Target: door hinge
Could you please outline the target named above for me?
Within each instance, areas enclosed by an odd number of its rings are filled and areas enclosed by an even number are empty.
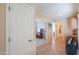
[[[9,41],[10,44],[10,36],[8,41]]]
[[[10,13],[11,8],[10,5],[8,8],[8,9]]]

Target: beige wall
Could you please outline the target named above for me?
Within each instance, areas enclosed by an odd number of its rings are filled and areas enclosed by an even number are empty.
[[[5,23],[5,4],[1,4],[0,2],[0,54],[4,54],[5,52],[5,27],[4,29],[5,25],[4,27]]]
[[[50,29],[52,28],[48,29],[48,35],[47,33],[48,37],[48,43],[51,44],[52,44],[52,29]]]

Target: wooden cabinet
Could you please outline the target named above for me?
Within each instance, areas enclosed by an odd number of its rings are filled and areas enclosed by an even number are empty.
[[[68,24],[70,25],[68,25],[71,29],[71,31],[74,31],[72,30],[77,29],[77,18],[75,17],[70,17],[68,20]]]

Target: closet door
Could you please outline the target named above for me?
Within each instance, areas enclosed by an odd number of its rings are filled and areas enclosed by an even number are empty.
[[[20,55],[25,54],[23,55],[28,54],[26,55],[34,53],[33,52],[33,46],[32,33],[33,17],[33,9],[30,7],[26,5],[25,7],[23,4],[10,4],[10,9],[9,7],[10,14],[10,18],[9,23],[10,21],[9,27],[10,25],[9,29],[10,27],[9,31],[10,29],[10,46],[9,44],[10,48],[10,54],[12,54],[16,55],[17,54],[22,54]]]

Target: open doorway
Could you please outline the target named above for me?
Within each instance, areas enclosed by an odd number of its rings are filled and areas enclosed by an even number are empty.
[[[47,43],[46,34],[46,23],[45,22],[37,21],[36,24],[36,46],[38,47]]]
[[[56,51],[57,54],[65,54],[65,35],[64,37],[65,31],[64,29],[65,25],[64,27],[64,22],[60,20],[61,21],[58,21],[52,22],[52,43],[51,47],[53,51]],[[52,52],[54,53],[56,52]]]

